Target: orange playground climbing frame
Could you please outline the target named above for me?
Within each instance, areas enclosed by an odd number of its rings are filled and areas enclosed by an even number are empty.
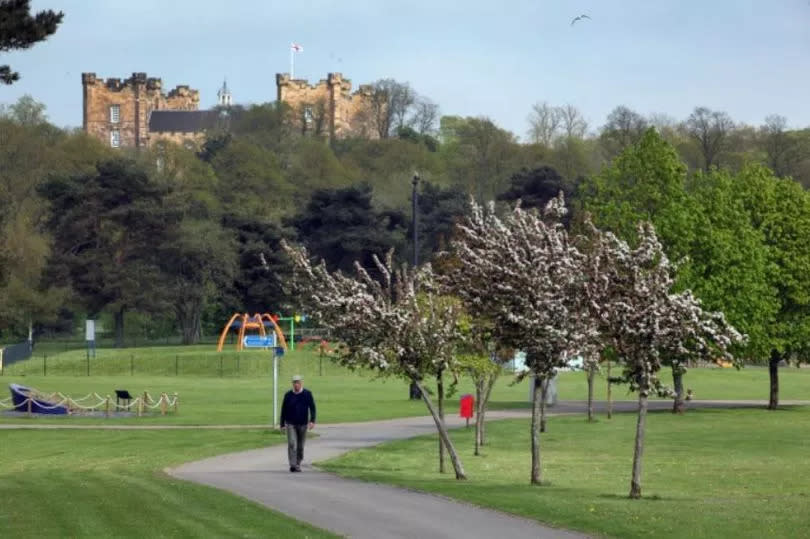
[[[278,345],[287,351],[287,345],[285,337],[275,318],[268,313],[256,313],[252,315],[239,313],[235,313],[225,326],[218,341],[217,350],[220,353],[223,349],[224,343],[228,333],[235,322],[240,322],[239,332],[236,347],[239,352],[243,349],[244,338],[248,330],[256,330],[262,337],[266,336],[265,321],[268,321],[273,328],[277,337]]]

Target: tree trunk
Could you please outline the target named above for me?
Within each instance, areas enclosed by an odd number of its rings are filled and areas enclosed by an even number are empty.
[[[175,310],[182,333],[182,342],[184,345],[195,344],[199,343],[201,332],[201,317],[203,306],[203,300],[198,299],[189,299],[176,304]]]
[[[611,374],[611,362],[608,358],[607,363],[607,418],[610,419],[612,418],[612,414],[613,404],[612,397]]]
[[[546,431],[546,419],[545,408],[547,391],[550,380],[549,379],[541,380],[540,387],[541,402],[540,403],[540,432],[545,433]]]
[[[633,499],[637,499],[641,497],[641,483],[642,465],[643,449],[645,430],[645,423],[647,411],[648,399],[646,389],[641,389],[639,393],[639,405],[634,454],[632,474],[631,487],[629,497]]]
[[[672,367],[673,383],[675,393],[672,413],[683,414],[685,411],[685,404],[683,384],[683,370],[677,365],[673,365]]]
[[[440,418],[443,424],[444,422],[444,395],[443,376],[441,370],[437,376],[437,390],[438,412]],[[445,451],[444,444],[441,437],[439,437],[439,473],[446,473],[445,458]]]
[[[485,418],[489,402],[493,388],[498,378],[498,374],[493,374],[488,380],[486,388],[481,404],[480,412],[481,416],[481,445],[486,445],[486,425]]]
[[[476,413],[476,424],[475,455],[480,455],[480,447],[486,444],[486,424],[485,419],[488,403],[493,388],[498,376],[497,374],[493,374],[482,378],[476,383],[476,401],[475,405]]]
[[[476,382],[475,407],[476,411],[475,418],[475,432],[474,455],[479,457],[480,452],[482,429],[482,398],[483,392],[482,387],[484,383],[484,379],[480,379]]]
[[[769,361],[770,394],[769,399],[768,409],[773,410],[777,409],[779,402],[779,390],[778,365],[782,358],[781,354],[776,350],[772,350],[771,357]]]
[[[418,381],[413,380],[419,390],[424,401],[435,422],[439,435],[443,440],[448,453],[454,468],[456,479],[460,480],[467,479],[456,450],[452,442],[449,437],[444,421],[439,416],[437,410],[430,399],[426,390]]]
[[[195,344],[199,343],[201,325],[200,314],[196,309],[192,309],[192,312],[186,312],[178,313],[178,316],[182,331],[182,343],[185,345]]]
[[[115,341],[114,346],[117,348],[124,348],[124,314],[125,310],[122,306],[118,311],[116,311],[114,316],[115,336]]]
[[[596,368],[593,364],[588,369],[587,375],[588,391],[588,399],[587,408],[588,422],[594,422],[594,409],[593,405],[594,387],[594,383]]]
[[[542,391],[535,385],[535,389],[533,393],[533,399],[531,427],[531,445],[532,459],[530,483],[536,485],[542,484],[541,456],[540,453],[540,422],[542,395]],[[535,384],[537,380],[535,377]]]

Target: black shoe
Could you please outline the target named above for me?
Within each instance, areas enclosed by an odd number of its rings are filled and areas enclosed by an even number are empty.
[[[290,472],[295,472],[300,471],[300,469],[294,466],[291,466],[289,469]]]

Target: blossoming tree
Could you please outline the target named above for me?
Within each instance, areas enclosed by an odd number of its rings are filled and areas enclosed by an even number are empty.
[[[609,343],[623,361],[625,378],[639,395],[639,404],[630,494],[631,498],[641,498],[641,479],[646,415],[649,394],[664,389],[658,377],[663,360],[675,357],[720,357],[731,360],[730,347],[745,340],[725,319],[722,313],[706,313],[690,291],[673,293],[673,269],[650,223],[641,223],[638,227],[639,245],[634,249],[611,233],[603,232],[586,222],[590,231],[584,291],[591,312],[605,343]]]
[[[369,368],[385,374],[399,375],[416,384],[437,428],[441,442],[449,454],[457,479],[465,479],[465,472],[440,413],[424,386],[425,377],[458,372],[459,366],[455,356],[456,347],[462,337],[458,322],[463,309],[457,300],[441,295],[431,267],[427,265],[414,269],[393,267],[393,251],[389,252],[384,262],[373,257],[378,275],[374,278],[359,264],[355,264],[355,276],[329,272],[323,262],[313,266],[305,249],[282,243],[283,247],[292,260],[294,269],[293,286],[312,317],[331,330],[341,344],[336,350],[338,361],[351,368]]]
[[[566,365],[570,356],[595,337],[594,324],[588,321],[588,311],[582,304],[582,295],[578,293],[582,276],[582,257],[570,241],[560,218],[566,213],[562,196],[549,202],[541,215],[534,211],[525,211],[519,206],[502,218],[497,215],[493,204],[482,208],[473,201],[471,214],[456,227],[458,234],[453,246],[459,262],[451,269],[448,281],[454,293],[461,298],[470,313],[480,312],[493,321],[495,341],[500,345],[522,350],[526,353],[526,365],[541,390],[534,393],[531,429],[532,466],[530,480],[532,484],[542,484],[539,432],[543,417],[547,383],[558,369]]]

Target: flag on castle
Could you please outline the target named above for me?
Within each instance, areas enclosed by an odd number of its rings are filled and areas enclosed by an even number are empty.
[[[292,41],[290,51],[290,78],[294,80],[294,57],[296,52],[303,52],[303,47],[299,44]]]

